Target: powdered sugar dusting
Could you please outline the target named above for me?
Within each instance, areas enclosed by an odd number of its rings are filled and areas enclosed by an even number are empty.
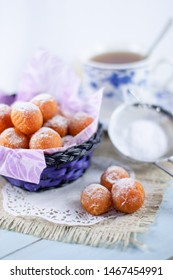
[[[119,179],[119,175],[118,172],[113,172],[115,173],[111,173],[106,176],[106,181],[112,184],[118,179]]]
[[[15,128],[9,128],[5,130],[0,136],[0,138],[6,137],[4,138],[8,139],[9,144],[12,146],[20,147],[23,143],[23,141],[26,141],[26,136],[21,133],[16,131]]]
[[[88,205],[90,210],[89,213],[94,214],[99,215],[103,213],[108,210],[111,204],[111,195],[109,191],[106,188],[99,184],[89,184],[82,193],[81,196],[81,202],[84,208],[85,208],[86,205]]]
[[[128,177],[129,177],[129,176],[126,170],[119,166],[110,166],[110,168],[109,166],[105,172],[105,177],[106,181],[112,184],[117,180],[121,178]]]
[[[127,201],[127,199],[130,199],[130,201],[134,202],[134,203],[140,199],[139,193],[135,186],[135,180],[132,178],[122,178],[124,179],[119,179],[113,186],[112,190],[112,194],[114,199],[118,198],[120,196],[125,200],[122,203],[123,206]],[[128,195],[133,188],[133,195],[128,196]]]
[[[40,94],[36,96],[31,100],[34,101],[40,101],[38,102],[42,103],[46,102],[50,100],[53,101],[54,100],[52,96],[51,95],[46,93],[41,93],[43,94]]]
[[[87,186],[84,191],[85,193],[85,195],[86,193],[88,197],[92,197],[93,199],[98,198],[96,199],[102,198],[104,193],[107,194],[105,193],[109,193],[109,192],[106,188],[99,184],[92,184],[88,186]]]
[[[116,171],[120,171],[124,170],[122,167],[118,166],[109,166],[107,169],[108,172]]]
[[[9,106],[5,104],[0,104],[0,116],[3,116],[5,114],[10,114],[11,110]]]
[[[22,137],[15,133],[13,134],[9,133],[8,135],[8,139],[10,144],[16,144],[20,145],[23,141],[23,137]]]
[[[78,121],[82,121],[87,120],[85,119],[89,117],[90,118],[92,117],[87,114],[83,112],[79,112],[75,114],[73,118],[74,119]]]
[[[68,125],[68,120],[64,117],[60,115],[57,115],[55,116],[49,120],[43,125],[47,127],[51,126],[49,127],[55,127],[56,129],[56,126],[61,127],[67,127]]]
[[[34,139],[36,141],[41,138],[44,138],[51,137],[52,134],[57,135],[57,133],[53,130],[51,128],[43,127],[39,129],[32,137],[32,139]],[[51,132],[51,136],[50,134]]]
[[[123,178],[118,180],[117,179],[115,186],[116,184],[116,187],[123,189],[127,188],[131,188],[135,187],[135,180],[132,178]]]
[[[40,111],[38,107],[34,104],[29,102],[19,102],[21,101],[14,103],[13,107],[12,105],[12,111],[13,109],[19,111],[23,113],[31,112]]]

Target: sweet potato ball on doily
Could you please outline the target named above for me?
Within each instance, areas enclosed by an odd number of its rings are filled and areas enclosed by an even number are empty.
[[[128,178],[129,176],[128,172],[123,168],[119,166],[111,166],[109,167],[102,173],[100,181],[101,185],[105,186],[108,190],[112,190],[111,189],[116,180],[123,178]]]
[[[124,213],[132,213],[136,211],[143,205],[145,197],[145,194],[143,186],[137,181],[131,178],[123,178],[125,179],[120,179],[115,182],[113,186],[111,191],[113,204],[116,210],[120,211]]]
[[[81,195],[81,203],[84,209],[89,213],[97,216],[107,212],[109,210],[112,203],[111,196],[111,194],[106,188],[99,184],[90,184],[84,189]]]

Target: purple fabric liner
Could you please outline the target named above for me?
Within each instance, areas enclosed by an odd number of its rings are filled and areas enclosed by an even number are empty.
[[[44,169],[41,175],[39,184],[35,184],[7,177],[5,177],[11,184],[29,191],[32,192],[40,190],[46,190],[50,188],[57,187],[61,187],[67,183],[69,183],[77,179],[81,176],[83,175],[83,174],[89,166],[92,153],[88,153],[90,154],[84,156],[78,160],[76,160],[72,162],[66,163],[59,169],[55,167],[47,168]]]
[[[14,102],[16,98],[16,94],[9,95],[5,94],[0,94],[0,103],[4,103],[5,104],[10,105]]]

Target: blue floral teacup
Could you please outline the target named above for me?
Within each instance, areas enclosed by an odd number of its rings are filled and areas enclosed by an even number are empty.
[[[147,84],[150,67],[149,58],[138,52],[123,50],[117,51],[111,51],[95,55],[92,56],[83,63],[83,87],[84,91],[88,94],[94,92],[100,88],[104,88],[103,99],[101,111],[101,119],[103,122],[107,122],[112,112],[117,106],[123,102],[127,102],[131,97],[128,92],[128,90],[131,86],[140,87],[145,87]]]

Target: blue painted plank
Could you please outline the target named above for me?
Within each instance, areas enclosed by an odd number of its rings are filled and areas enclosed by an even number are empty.
[[[141,241],[144,241],[149,247],[148,251],[143,251],[139,249],[135,248],[131,246],[125,251],[119,247],[115,249],[98,248],[87,246],[75,244],[70,244],[59,242],[43,240],[13,254],[4,259],[22,259],[26,260],[28,259],[41,260],[50,259],[54,260],[79,259],[83,260],[92,259],[94,260],[109,259],[166,259],[173,255],[173,245],[168,242],[167,234],[169,230],[169,227],[163,231],[163,227],[168,223],[160,223],[159,228],[155,223],[156,229],[152,227],[149,234],[145,235],[145,237],[141,236]],[[159,234],[157,230],[158,230],[162,229]],[[159,241],[162,239],[162,242]],[[166,214],[165,217],[166,220]]]
[[[28,246],[34,242],[38,241],[39,239],[39,238],[27,235],[14,232],[5,230],[0,230],[0,258],[13,252],[19,249],[25,247],[23,246]]]

